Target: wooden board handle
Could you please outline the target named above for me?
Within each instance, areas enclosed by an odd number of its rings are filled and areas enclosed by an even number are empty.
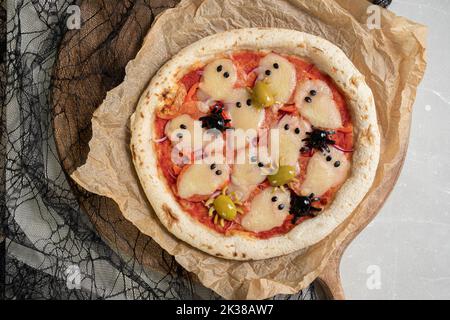
[[[324,293],[329,300],[345,300],[345,295],[341,283],[339,265],[340,259],[331,259],[327,266],[325,268],[320,276],[316,279],[324,292]]]

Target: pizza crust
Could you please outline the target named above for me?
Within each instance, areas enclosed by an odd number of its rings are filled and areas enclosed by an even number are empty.
[[[288,254],[315,244],[327,236],[348,217],[362,200],[373,183],[378,163],[380,151],[380,141],[374,100],[371,90],[364,81],[364,77],[340,49],[326,40],[312,35],[292,30],[271,28],[250,28],[230,31],[210,36],[198,41],[182,50],[160,69],[144,92],[131,119],[132,136],[130,145],[134,164],[142,186],[151,204],[163,225],[178,238],[199,249],[217,257],[239,260],[258,260]],[[229,236],[225,236],[201,224],[182,209],[174,197],[157,165],[157,158],[153,141],[158,138],[154,136],[155,111],[163,106],[167,100],[174,97],[177,91],[177,82],[183,75],[186,69],[197,63],[205,63],[218,56],[223,57],[228,52],[245,49],[250,50],[269,50],[303,57],[311,61],[323,72],[331,76],[345,96],[354,127],[354,148],[351,171],[348,178],[337,193],[334,200],[329,207],[316,217],[303,222],[284,235],[275,236],[267,239],[258,239],[237,233]]]

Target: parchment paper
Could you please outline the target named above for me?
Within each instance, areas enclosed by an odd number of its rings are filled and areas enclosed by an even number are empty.
[[[398,168],[403,161],[408,142],[410,115],[417,87],[425,69],[425,40],[426,28],[381,8],[381,29],[369,30],[366,23],[368,17],[367,8],[370,4],[364,0],[316,0],[312,1],[288,0],[257,0],[253,1],[235,0],[184,0],[176,8],[167,10],[156,21],[149,32],[138,55],[127,65],[125,78],[122,84],[110,91],[102,104],[94,114],[92,121],[93,135],[89,145],[90,151],[86,163],[72,174],[72,178],[88,191],[112,198],[117,202],[124,216],[176,258],[180,265],[197,276],[201,283],[225,298],[246,299],[264,299],[281,293],[293,294],[310,284],[322,271],[333,252],[355,226],[380,207],[398,176]],[[176,239],[160,224],[140,187],[131,159],[129,148],[129,117],[133,112],[141,93],[159,68],[182,48],[208,35],[231,29],[244,27],[280,27],[294,29],[314,34],[326,38],[341,48],[364,75],[375,96],[382,139],[382,152],[376,180],[370,192],[348,220],[323,241],[307,249],[285,256],[262,261],[244,262],[229,261],[210,256]]]

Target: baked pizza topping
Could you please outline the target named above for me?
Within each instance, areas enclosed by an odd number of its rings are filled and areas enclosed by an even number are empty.
[[[288,60],[280,55],[274,53],[270,53],[261,59],[258,71],[258,81],[264,81],[267,85],[268,89],[274,96],[274,100],[278,103],[286,103],[291,97],[296,85],[296,70],[293,64]]]
[[[263,159],[258,158],[256,155],[250,155],[249,147],[237,151],[237,155],[236,157],[239,161],[232,166],[231,183],[229,189],[229,191],[234,193],[239,200],[245,201],[256,186],[257,186],[265,180],[267,176],[267,171]]]
[[[300,196],[294,193],[291,193],[291,203],[290,201],[291,208],[291,212],[293,215],[292,221],[295,225],[298,219],[305,217],[313,217],[323,209],[314,207],[312,203],[320,201],[320,197],[316,197],[312,192],[309,196]]]
[[[256,232],[266,231],[281,226],[289,215],[290,205],[290,193],[282,190],[270,187],[265,189],[257,195],[255,197],[251,202],[249,211],[243,216],[241,223],[245,230]]]
[[[236,197],[234,193],[227,195],[227,188],[226,186],[218,196],[214,198],[210,198],[205,204],[208,208],[209,206],[208,214],[213,220],[215,225],[219,224],[223,228],[225,225],[225,221],[233,221],[236,217],[238,213],[242,215],[243,211],[241,207],[242,204]]]
[[[266,80],[261,80],[263,81],[257,81],[252,91],[251,97],[256,107],[260,109],[269,107],[275,104],[275,97],[273,91],[273,90]]]
[[[317,152],[310,159],[307,166],[305,179],[301,187],[301,194],[306,195],[312,193],[316,195],[321,196],[331,188],[340,185],[346,178],[350,167],[350,163],[344,153],[332,147],[327,155]]]
[[[328,145],[334,145],[336,142],[329,137],[337,132],[333,131],[329,131],[313,128],[313,130],[306,133],[306,137],[301,140],[305,142],[305,146],[300,149],[302,153],[306,152],[310,152],[313,148],[321,152],[326,152],[324,151],[330,152],[330,149]]]
[[[276,173],[268,176],[268,180],[271,186],[276,187],[282,187],[286,185],[295,179],[296,174],[296,170],[294,166],[288,165],[281,165],[278,169]]]
[[[344,98],[330,77],[321,73],[314,65],[297,57],[262,51],[244,51],[222,56],[186,73],[179,82],[183,89],[174,102],[163,107],[157,114],[157,131],[155,135],[161,143],[155,143],[160,169],[182,208],[201,223],[214,230],[225,235],[243,232],[253,237],[268,238],[286,233],[306,219],[312,219],[332,202],[336,193],[347,178],[351,165],[353,146],[353,128]],[[213,137],[225,137],[230,130],[237,131],[254,132],[255,136],[248,135],[243,141],[233,145],[231,154],[233,159],[244,158],[244,162],[218,162],[213,160],[209,150],[214,141],[198,144],[202,150],[186,149],[191,153],[189,159],[203,159],[200,163],[175,163],[171,157],[172,148],[182,142],[194,145],[195,121],[199,121],[202,136],[213,128],[216,133]],[[277,129],[278,134],[262,143],[262,131]],[[279,148],[275,156],[268,151],[273,147]],[[253,153],[252,147],[265,152]],[[228,153],[224,148],[218,152]]]
[[[200,164],[193,164],[185,166],[178,176],[177,183],[177,188],[179,197],[186,199],[196,200],[201,199],[208,198],[211,194],[227,185],[229,180],[230,170],[229,166],[225,164],[217,164],[211,161],[211,159],[207,158]]]
[[[223,105],[217,104],[215,104],[212,109],[209,115],[201,117],[199,119],[202,123],[202,128],[211,129],[215,129],[222,132],[228,128],[230,128],[229,123],[232,121],[224,116],[224,109]]]
[[[232,60],[228,59],[218,59],[208,64],[204,69],[202,77],[199,86],[200,90],[211,99],[218,101],[226,99],[227,97],[233,89],[237,80],[237,71],[235,66]]]
[[[330,88],[326,82],[319,80],[308,80],[298,85],[295,96],[295,103],[301,115],[307,119],[313,126],[332,129],[336,129],[342,127],[342,119],[338,108],[333,98],[333,94]]]
[[[191,116],[186,114],[183,114],[171,120],[166,124],[165,129],[165,136],[169,138],[173,143],[180,143],[180,147],[185,147],[189,149],[193,149],[194,143],[193,139],[194,137],[194,120]]]
[[[298,166],[299,151],[304,144],[304,139],[306,139],[308,132],[311,128],[309,124],[298,116],[284,115],[275,127],[275,128],[279,129],[279,137],[278,141],[279,147],[279,166],[292,166],[296,169],[296,173],[300,170]]]
[[[232,91],[232,92],[226,101],[227,106],[226,109],[229,115],[234,129],[240,129],[245,130],[251,129],[256,131],[261,126],[263,119],[264,121],[265,112],[259,108],[255,107],[254,102],[250,93],[248,89],[240,88]]]

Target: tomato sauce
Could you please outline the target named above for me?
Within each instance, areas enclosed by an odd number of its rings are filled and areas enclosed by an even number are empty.
[[[247,234],[262,239],[267,239],[274,236],[282,235],[290,231],[295,226],[312,217],[301,217],[294,225],[292,221],[293,215],[289,215],[281,226],[262,232],[246,232],[240,224],[242,216],[240,215],[232,222],[226,221],[224,227],[214,224],[213,218],[208,215],[208,209],[203,202],[188,201],[177,196],[176,184],[181,168],[171,162],[171,142],[167,139],[156,144],[156,147],[159,167],[174,195],[183,209],[205,226],[223,234],[231,234],[243,231]],[[346,150],[346,156],[350,159],[353,146],[353,127],[351,121],[351,116],[348,110],[344,96],[329,76],[322,74],[318,68],[312,64],[299,58],[291,56],[284,56],[295,66],[297,81],[312,80],[318,79],[326,82],[332,91],[334,100],[342,117],[343,127],[337,130],[331,137],[340,149]],[[257,75],[253,71],[258,67],[260,59],[265,55],[260,52],[242,51],[231,54],[231,58],[236,65],[238,76],[237,87],[253,87]],[[203,68],[198,68],[185,74],[180,81],[188,92],[185,103],[196,99],[195,94],[202,76]],[[291,184],[292,190],[298,193],[305,178],[307,165],[312,154],[300,154],[299,161],[301,170],[296,182]],[[269,128],[281,118],[283,114],[295,112],[292,106],[286,105],[279,113],[267,112],[263,127]],[[330,188],[321,198],[320,203],[315,204],[316,207],[325,208],[333,199],[340,186]],[[157,117],[155,121],[155,132],[157,137],[164,137],[164,127],[169,120]],[[265,181],[253,191],[249,198],[243,205],[244,214],[249,208],[249,204],[254,197],[265,188],[270,185]],[[175,111],[178,115],[184,113],[183,106]]]
[[[293,215],[289,215],[281,226],[273,228],[273,229],[256,233],[251,233],[258,238],[263,239],[267,239],[273,237],[273,236],[282,235],[290,231],[292,228],[306,220],[311,219],[311,217],[307,216],[299,218],[294,225],[292,222]]]
[[[188,91],[189,91],[191,87],[195,84],[200,82],[201,77],[203,69],[204,68],[199,68],[192,71],[191,71],[185,75],[184,75],[180,81],[185,87],[187,92]]]

